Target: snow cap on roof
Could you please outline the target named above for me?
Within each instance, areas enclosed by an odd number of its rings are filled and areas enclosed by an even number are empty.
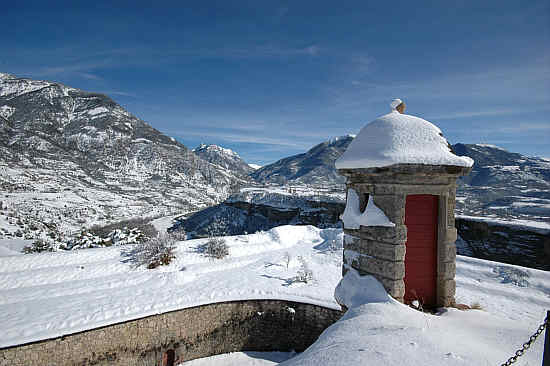
[[[390,104],[390,106],[392,110],[396,110],[396,109],[399,105],[403,103],[401,99],[397,98],[395,100],[394,98]]]
[[[376,119],[362,128],[357,136],[350,144],[345,152],[335,163],[336,169],[352,169],[382,167],[399,164],[449,165],[454,166],[471,167],[475,161],[468,157],[457,156],[450,150],[448,142],[443,136],[440,129],[431,123],[421,118],[405,114],[401,114],[394,109],[391,112]],[[395,99],[391,104],[393,109]]]

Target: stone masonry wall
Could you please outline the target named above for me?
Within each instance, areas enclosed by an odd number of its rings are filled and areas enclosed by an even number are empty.
[[[175,363],[223,353],[247,350],[252,351],[303,351],[315,341],[323,330],[339,319],[343,313],[339,311],[308,304],[276,300],[249,300],[204,305],[147,317],[52,339],[28,344],[0,349],[0,366],[19,366],[106,365],[162,365],[163,354],[172,349],[175,354]]]

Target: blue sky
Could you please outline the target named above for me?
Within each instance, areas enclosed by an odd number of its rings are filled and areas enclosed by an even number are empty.
[[[0,71],[27,77],[58,81],[74,87],[107,94],[133,114],[192,148],[202,142],[219,144],[234,149],[248,162],[266,164],[286,156],[302,152],[327,138],[357,132],[364,124],[389,111],[388,103],[395,97],[403,99],[408,106],[407,113],[425,118],[438,125],[451,142],[495,144],[522,154],[550,157],[550,1],[540,1],[292,1],[205,1],[131,2],[28,1],[14,2],[2,9]]]

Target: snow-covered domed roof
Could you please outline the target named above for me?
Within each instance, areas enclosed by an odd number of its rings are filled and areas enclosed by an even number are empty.
[[[382,167],[399,164],[449,165],[454,166],[471,167],[474,162],[471,158],[458,156],[452,153],[446,140],[443,136],[440,129],[431,123],[421,118],[399,113],[392,104],[392,112],[378,118],[363,127],[344,153],[335,163],[336,169],[350,169]]]

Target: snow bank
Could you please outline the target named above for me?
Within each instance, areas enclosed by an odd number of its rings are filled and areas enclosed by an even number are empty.
[[[419,312],[394,300],[387,295],[379,282],[370,276],[360,277],[356,271],[350,270],[335,289],[335,298],[350,308],[339,321],[327,329],[311,347],[301,354],[281,365],[317,366],[322,365],[420,365],[428,366],[453,365],[481,365],[502,364],[526,341],[542,322],[550,303],[550,273],[494,262],[458,256],[457,261],[457,302],[466,304],[479,303],[483,310],[461,311],[453,308],[445,309],[436,315]],[[541,363],[544,340],[539,338],[517,362],[521,365],[537,365]],[[523,278],[521,282],[509,280],[519,275]]]
[[[360,226],[380,226],[393,227],[396,225],[390,221],[382,210],[375,205],[371,196],[369,196],[368,202],[365,211],[361,214],[359,198],[355,190],[350,188],[348,191],[346,206],[344,212],[340,217],[344,224],[344,227],[350,229],[359,229]]]
[[[360,276],[358,272],[351,267],[335,289],[335,299],[339,304],[344,305],[348,308],[356,307],[367,303],[386,302],[396,301],[388,295],[381,283],[372,276]]]
[[[378,118],[361,129],[358,135],[350,144],[348,148],[335,164],[337,169],[347,169],[381,167],[404,163],[404,164],[446,165],[469,167],[473,166],[473,160],[468,157],[460,157],[455,155],[450,151],[447,141],[442,135],[440,129],[428,121],[414,116],[402,114],[396,111],[392,112]]]

